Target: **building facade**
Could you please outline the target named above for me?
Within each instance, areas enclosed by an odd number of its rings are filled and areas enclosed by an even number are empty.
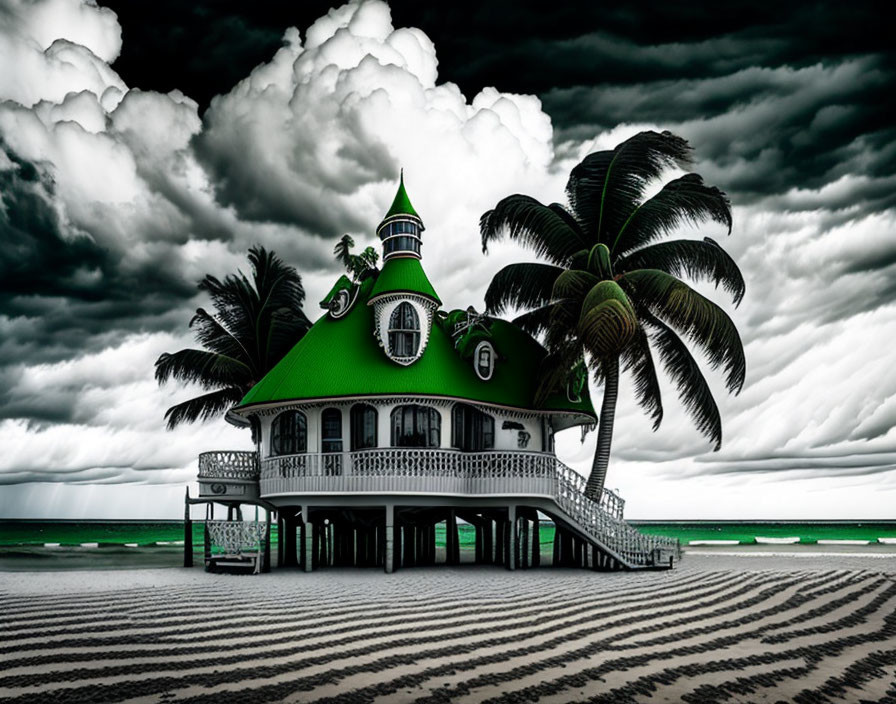
[[[382,266],[340,278],[320,304],[327,311],[285,357],[226,416],[230,422],[251,428],[255,452],[204,452],[199,463],[200,497],[187,501],[228,506],[228,521],[207,521],[206,566],[241,566],[256,545],[255,568],[269,567],[270,516],[276,515],[279,534],[277,564],[310,570],[332,565],[382,566],[388,573],[402,566],[462,562],[458,522],[469,524],[475,538],[470,560],[501,564],[513,569],[542,563],[541,531],[548,517],[556,527],[550,562],[604,569],[669,567],[679,553],[674,542],[641,534],[623,521],[623,501],[606,489],[598,502],[584,496],[584,480],[554,456],[554,433],[597,422],[582,370],[573,370],[567,383],[536,403],[539,370],[547,353],[537,341],[512,323],[479,314],[473,309],[445,311],[422,266],[424,224],[408,198],[402,179],[392,206],[376,231],[382,243]],[[268,513],[266,523],[240,521],[242,505],[259,506]]]

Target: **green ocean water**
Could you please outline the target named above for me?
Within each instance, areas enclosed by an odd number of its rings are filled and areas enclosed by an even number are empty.
[[[177,567],[183,564],[183,521],[64,521],[0,520],[0,571],[141,569],[146,568]],[[756,544],[756,537],[799,537],[801,545],[811,545],[821,539],[870,541],[869,545],[857,548],[862,551],[889,551],[893,547],[877,544],[878,538],[896,538],[896,521],[724,522],[692,521],[669,521],[663,522],[631,521],[641,532],[678,538],[685,547],[693,540],[738,540],[743,544],[735,549]],[[461,552],[471,561],[475,546],[475,533],[472,526],[462,523],[458,525]],[[204,527],[202,521],[193,521],[192,539],[195,564],[201,564],[204,545]],[[550,559],[554,535],[554,525],[544,521],[540,527],[540,540],[543,560]],[[436,548],[441,552],[445,547],[445,523],[436,525]],[[275,523],[272,527],[272,555],[277,551],[277,529]]]
[[[81,547],[104,549],[120,548],[130,544],[140,548],[161,547],[179,547],[177,543],[184,540],[183,521],[60,521],[8,520],[0,522],[0,550],[8,552],[17,548],[39,548],[58,543],[58,549]],[[810,544],[822,539],[875,541],[879,538],[896,538],[896,521],[837,521],[781,522],[768,521],[742,522],[676,521],[672,522],[630,521],[643,533],[678,538],[684,546],[693,540],[737,540],[745,544],[755,543],[755,537],[800,537],[800,543]],[[473,550],[475,538],[472,525],[459,524],[460,545]],[[194,548],[201,551],[203,543],[203,523],[194,520],[192,531]],[[541,543],[553,542],[554,525],[548,522],[541,525]],[[444,523],[436,526],[437,546],[445,546]],[[276,523],[272,527],[272,542],[276,543]]]

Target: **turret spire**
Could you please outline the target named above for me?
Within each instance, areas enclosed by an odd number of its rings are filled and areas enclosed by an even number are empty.
[[[384,262],[392,257],[409,257],[421,258],[421,234],[424,229],[423,222],[413,207],[407,194],[403,180],[403,169],[401,169],[399,186],[391,206],[377,229],[377,233],[383,244],[383,258]]]

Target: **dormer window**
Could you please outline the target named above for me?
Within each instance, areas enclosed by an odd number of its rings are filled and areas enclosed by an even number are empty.
[[[473,359],[474,369],[477,375],[481,380],[486,381],[490,380],[494,372],[495,353],[492,344],[486,341],[482,341],[477,346],[474,351]]]
[[[388,330],[388,353],[391,358],[400,360],[416,358],[420,347],[421,333],[419,314],[408,301],[402,301],[391,313]]]

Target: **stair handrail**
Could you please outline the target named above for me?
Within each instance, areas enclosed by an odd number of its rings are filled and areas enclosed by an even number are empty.
[[[586,480],[579,473],[557,460],[555,470],[555,502],[593,539],[615,553],[626,562],[633,565],[653,565],[658,550],[671,551],[676,557],[680,556],[680,544],[677,540],[663,536],[644,535],[621,518],[623,500],[614,493],[605,489],[599,502],[585,495]]]

